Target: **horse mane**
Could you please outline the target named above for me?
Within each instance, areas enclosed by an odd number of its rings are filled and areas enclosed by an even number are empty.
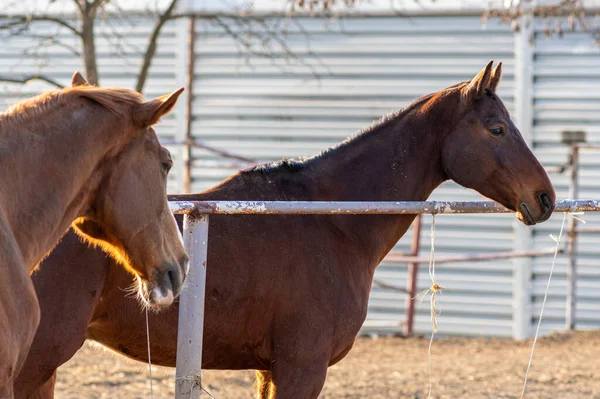
[[[35,97],[20,102],[10,107],[4,112],[0,114],[0,123],[22,123],[47,113],[54,110],[58,107],[71,103],[79,98],[86,98],[99,104],[115,115],[122,116],[124,112],[123,104],[132,105],[138,105],[144,102],[143,96],[139,93],[133,90],[121,88],[102,88],[94,86],[78,86],[59,90],[55,90],[47,92]]]
[[[289,158],[285,158],[274,162],[256,165],[242,171],[244,174],[261,172],[265,173],[269,173],[278,171],[287,170],[291,172],[295,172],[304,169],[306,166],[308,158],[301,158],[297,159]]]
[[[122,104],[133,105],[139,105],[143,103],[144,99],[142,95],[134,90],[122,88],[102,88],[94,86],[77,86],[62,90],[59,94],[61,96],[66,97],[67,101],[71,98],[82,97],[87,98],[98,103],[108,109],[109,111],[118,116],[122,115],[123,109]]]
[[[354,142],[371,133],[387,127],[391,123],[395,122],[403,118],[411,111],[422,106],[434,97],[438,96],[442,93],[450,93],[460,89],[470,81],[465,81],[449,87],[441,91],[420,97],[402,108],[391,112],[376,120],[370,125],[351,135],[341,142],[330,147],[313,156],[296,158],[286,158],[274,162],[257,165],[241,171],[242,175],[247,175],[259,173],[295,172],[299,171],[307,167],[311,163],[335,153],[340,149]]]

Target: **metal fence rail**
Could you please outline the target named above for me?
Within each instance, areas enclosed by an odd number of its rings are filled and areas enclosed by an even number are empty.
[[[291,202],[282,201],[174,201],[169,203],[170,210],[177,214],[189,214],[193,215],[208,214],[347,214],[456,214],[479,213],[511,213],[512,211],[493,201],[432,201],[360,202],[295,201]],[[593,212],[600,211],[600,200],[591,200],[562,200],[556,201],[555,212]]]
[[[190,257],[190,269],[187,282],[179,301],[180,305],[176,378],[176,399],[190,399],[199,398],[202,391],[201,380],[203,320],[204,316],[204,292],[207,262],[209,214],[227,214],[231,215],[250,214],[426,214],[504,213],[512,212],[497,203],[491,201],[457,202],[430,201],[424,202],[403,201],[395,202],[317,202],[253,201],[178,201],[168,203],[172,212],[184,215],[184,237],[187,251]],[[593,212],[600,211],[600,200],[561,200],[556,203],[555,212]]]

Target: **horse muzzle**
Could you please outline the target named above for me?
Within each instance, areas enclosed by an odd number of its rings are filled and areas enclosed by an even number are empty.
[[[524,224],[529,226],[546,221],[551,215],[555,206],[555,202],[552,197],[544,192],[539,192],[536,196],[536,204],[532,206],[530,202],[524,201],[519,204],[517,212],[517,216]]]
[[[185,254],[180,260],[178,265],[168,266],[162,271],[155,274],[153,279],[149,281],[145,281],[139,280],[143,300],[151,307],[162,307],[171,305],[176,297],[181,293],[182,286],[189,269],[189,258]]]

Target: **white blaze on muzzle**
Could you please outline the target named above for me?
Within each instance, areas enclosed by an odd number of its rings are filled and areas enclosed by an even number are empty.
[[[146,305],[151,306],[168,306],[172,304],[174,300],[174,297],[172,289],[168,289],[165,295],[160,287],[155,287],[148,291],[143,288],[145,288],[144,281],[140,277],[136,275],[138,283],[139,291],[139,296]]]
[[[151,290],[150,296],[154,299],[152,304],[154,305],[163,306],[168,306],[172,304],[174,299],[174,297],[173,293],[171,289],[167,290],[167,294],[165,297],[163,294],[163,290],[157,287],[156,287]]]

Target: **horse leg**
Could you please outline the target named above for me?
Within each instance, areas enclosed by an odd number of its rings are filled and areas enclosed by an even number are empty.
[[[110,259],[99,249],[90,248],[79,239],[73,232],[69,232],[46,259],[42,263],[39,268],[32,276],[33,284],[38,295],[41,299],[41,320],[24,365],[14,383],[16,399],[27,399],[50,380],[54,378],[56,369],[71,358],[83,344],[86,338],[86,331],[94,309],[102,293],[107,276]],[[54,387],[52,383],[44,389],[50,390]]]
[[[11,399],[13,398],[13,394],[12,383],[8,384],[9,383],[1,385],[0,388],[0,399]]]
[[[28,399],[54,399],[54,391],[57,375],[57,371],[55,371],[50,379],[43,383],[43,385],[38,388]]]
[[[24,362],[33,340],[35,332],[40,320],[40,310],[36,294],[26,265],[15,241],[9,230],[0,218],[0,273],[1,277],[0,282],[0,398],[13,398],[13,383]]]
[[[321,359],[311,364],[297,364],[276,359],[274,360],[272,370],[272,378],[271,399],[314,399],[318,398],[326,379],[328,359]]]
[[[270,399],[270,396],[272,384],[272,375],[271,371],[267,370],[256,370],[257,395],[256,396],[257,399]]]

